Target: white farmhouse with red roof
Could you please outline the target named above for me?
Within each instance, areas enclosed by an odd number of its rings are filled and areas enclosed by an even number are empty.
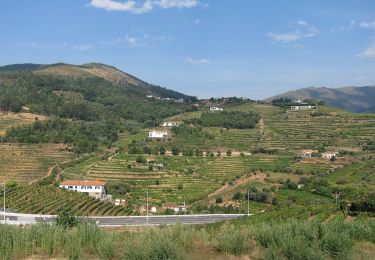
[[[105,191],[104,187],[106,183],[102,181],[96,180],[67,180],[62,182],[59,186],[60,188],[72,191],[76,191],[79,192],[84,193],[90,196],[101,199],[105,196]]]

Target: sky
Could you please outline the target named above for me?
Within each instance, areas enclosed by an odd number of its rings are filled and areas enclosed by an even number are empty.
[[[235,96],[262,99],[290,90],[304,87],[317,86],[335,87],[375,85],[375,0],[282,0],[110,0],[1,0],[0,5],[0,65],[19,63],[33,63],[46,64],[60,62],[75,64],[98,62],[112,65],[145,81],[202,98],[212,97]]]

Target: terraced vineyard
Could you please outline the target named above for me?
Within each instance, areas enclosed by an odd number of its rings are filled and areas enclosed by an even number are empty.
[[[73,154],[64,150],[64,146],[57,144],[0,144],[0,181],[7,180],[14,180],[21,184],[27,184],[40,178],[47,175],[49,168],[59,163],[70,160],[74,158]]]
[[[106,203],[92,197],[76,192],[67,191],[54,187],[29,185],[31,186],[24,186],[13,188],[7,192],[6,197],[7,208],[16,209],[19,213],[42,214],[58,214],[61,212],[66,210],[80,216],[85,216],[89,215],[98,216],[108,216],[125,215],[126,213],[124,207],[116,207],[110,203]],[[1,200],[4,199],[0,195]]]
[[[132,191],[129,197],[134,201],[139,199],[143,200],[146,188],[148,188],[150,196],[156,203],[167,202],[192,202],[203,198],[220,187],[228,181],[233,181],[250,172],[256,169],[271,170],[275,167],[283,168],[290,164],[292,159],[287,156],[252,156],[242,158],[238,157],[193,157],[181,156],[177,157],[165,156],[148,156],[148,160],[155,160],[165,166],[159,170],[155,169],[150,171],[149,166],[145,164],[140,164],[135,162],[136,156],[130,155],[120,155],[110,160],[102,161],[95,161],[90,165],[78,165],[63,172],[65,176],[73,175],[93,179],[99,179],[109,181],[123,181],[131,185]]]
[[[338,149],[351,149],[358,150],[358,145],[367,141],[375,138],[375,115],[371,114],[354,114],[330,108],[322,107],[315,110],[299,111],[288,111],[271,105],[246,104],[237,106],[229,106],[227,110],[251,111],[255,111],[259,112],[263,119],[263,125],[258,125],[258,133],[253,133],[253,140],[249,139],[248,145],[274,149],[285,149],[295,151],[306,148],[316,149],[321,146],[328,146]],[[225,138],[223,134],[215,139]],[[312,116],[313,112],[319,116]],[[246,138],[241,139],[246,140]]]

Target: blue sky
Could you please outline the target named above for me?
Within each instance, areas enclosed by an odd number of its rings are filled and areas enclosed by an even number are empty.
[[[359,86],[375,84],[375,0],[316,0],[312,1],[294,0],[135,0],[122,0],[10,0],[0,2],[0,65],[19,63],[47,63],[62,62],[80,64],[94,61],[109,64],[149,82],[201,97],[242,96],[258,99],[269,97],[291,89],[312,86],[336,87],[354,85]]]

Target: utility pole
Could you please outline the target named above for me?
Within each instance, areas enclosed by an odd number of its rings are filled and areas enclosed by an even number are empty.
[[[338,205],[338,201],[340,194],[338,193],[334,193],[333,195],[335,199],[336,205]]]
[[[148,214],[148,187],[146,190],[146,225],[147,227],[149,223]]]
[[[249,202],[249,195],[250,189],[247,189],[247,216],[249,216],[249,207],[250,209]]]
[[[4,225],[6,221],[6,214],[5,216],[6,210],[6,183],[4,180],[3,185],[4,185],[3,198],[3,215]]]

